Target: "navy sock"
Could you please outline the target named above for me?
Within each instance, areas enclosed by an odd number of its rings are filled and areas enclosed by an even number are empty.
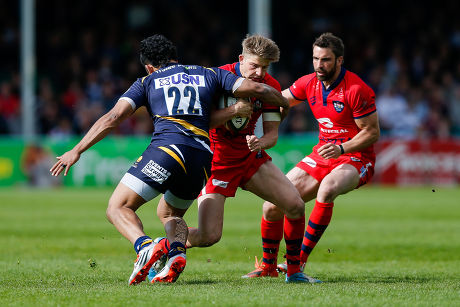
[[[153,240],[148,236],[141,236],[136,240],[134,244],[134,248],[137,254],[143,248],[152,244]]]
[[[171,258],[175,256],[176,255],[183,253],[185,254],[186,253],[186,249],[184,245],[185,244],[183,244],[179,242],[172,242],[174,243],[170,243],[170,249],[168,253],[168,257]]]

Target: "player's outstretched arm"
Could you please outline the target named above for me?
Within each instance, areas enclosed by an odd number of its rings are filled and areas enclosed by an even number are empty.
[[[281,116],[281,121],[283,121],[288,115],[290,108],[291,107],[300,104],[302,101],[296,99],[292,94],[289,89],[286,89],[282,91],[282,95],[288,100],[289,104],[289,106],[287,107],[282,107],[280,108]]]
[[[129,102],[121,98],[112,109],[97,120],[87,133],[77,145],[69,151],[60,156],[57,157],[58,161],[53,165],[50,171],[53,176],[57,176],[64,170],[64,176],[66,176],[71,166],[79,160],[81,154],[96,143],[105,137],[111,130],[119,125],[122,121],[133,113],[133,110]]]
[[[266,84],[255,82],[248,79],[244,79],[240,86],[235,90],[234,95],[237,97],[254,97],[259,99],[265,102],[276,106],[283,107],[288,107],[289,105],[287,99],[282,96],[280,92],[279,92],[274,88]]]

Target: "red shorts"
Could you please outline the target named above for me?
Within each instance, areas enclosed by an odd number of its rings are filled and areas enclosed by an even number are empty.
[[[217,193],[227,197],[234,197],[238,187],[243,187],[266,161],[270,161],[272,159],[263,149],[260,153],[256,152],[251,152],[237,160],[225,160],[219,159],[219,155],[215,155],[213,158],[211,170],[211,176],[202,190],[200,196],[207,194]]]
[[[319,182],[334,169],[340,165],[345,164],[349,164],[356,168],[360,177],[359,183],[356,189],[370,181],[374,173],[375,160],[367,159],[362,156],[358,157],[352,154],[345,154],[336,159],[325,159],[318,154],[315,148],[312,153],[300,161],[296,166],[305,171]]]

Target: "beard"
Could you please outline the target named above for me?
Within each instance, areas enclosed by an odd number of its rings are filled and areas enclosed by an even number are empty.
[[[318,75],[318,71],[315,71],[317,79],[321,81],[331,81],[334,76],[337,70],[337,62],[335,62],[333,67],[332,67],[330,71],[319,71],[324,74],[322,75]]]

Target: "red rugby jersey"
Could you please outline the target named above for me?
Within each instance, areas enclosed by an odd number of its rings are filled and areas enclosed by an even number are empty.
[[[240,151],[249,152],[246,139],[246,135],[253,135],[256,123],[258,119],[263,112],[279,112],[279,107],[260,101],[254,98],[252,98],[254,105],[254,109],[250,120],[246,128],[237,133],[228,131],[223,125],[210,130],[211,149],[216,153],[217,150],[226,150],[225,154],[228,155],[230,151],[236,152]],[[262,82],[273,87],[281,92],[281,88],[279,82],[270,75],[267,72]],[[242,77],[240,70],[240,63],[236,61],[236,63],[224,65],[218,68],[230,71],[239,76]]]
[[[289,89],[295,99],[302,101],[305,100],[309,105],[315,118],[316,118],[319,124],[319,146],[328,143],[341,144],[353,138],[360,130],[354,120],[358,118],[364,117],[376,112],[375,97],[374,91],[355,74],[342,68],[340,75],[334,83],[326,90],[322,82],[318,80],[315,73],[303,76],[293,83]],[[372,146],[361,151],[361,153],[369,158],[375,158],[375,154]]]

